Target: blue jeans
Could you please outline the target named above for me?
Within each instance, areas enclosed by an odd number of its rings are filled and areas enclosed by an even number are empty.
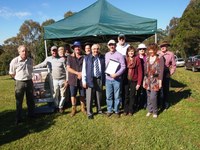
[[[114,111],[115,113],[119,113],[119,106],[121,97],[120,92],[121,90],[120,81],[114,80],[110,80],[106,79],[106,97],[107,109],[108,113],[112,113],[113,101],[114,100]],[[114,95],[114,98],[113,97]]]

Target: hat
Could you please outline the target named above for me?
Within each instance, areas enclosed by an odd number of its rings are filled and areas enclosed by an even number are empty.
[[[138,45],[137,50],[142,49],[147,49],[146,45],[142,43]]]
[[[112,44],[116,44],[116,42],[112,39],[108,41],[110,42],[107,43],[107,45]]]
[[[170,45],[167,41],[163,41],[162,43],[161,41],[160,47],[166,46],[170,46]]]
[[[124,34],[120,34],[119,33],[118,38],[124,38],[125,40],[125,35]]]
[[[72,49],[74,49],[74,47],[81,47],[81,45],[80,41],[75,41],[73,44]]]
[[[52,46],[51,49],[51,51],[56,50],[57,50],[57,46]]]

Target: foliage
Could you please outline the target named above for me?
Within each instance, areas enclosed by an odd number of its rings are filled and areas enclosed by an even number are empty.
[[[67,18],[75,14],[77,12],[68,11],[64,14],[64,18]]]
[[[25,118],[23,123],[17,126],[14,125],[15,112],[14,81],[7,76],[0,76],[0,91],[1,95],[0,116],[1,121],[0,128],[0,149],[30,149],[34,150],[41,149],[72,149],[76,150],[81,149],[123,150],[125,149],[129,150],[133,149],[137,150],[146,149],[183,150],[181,149],[194,150],[198,150],[200,147],[199,143],[200,135],[199,125],[200,121],[199,117],[200,113],[199,109],[200,105],[200,93],[198,85],[200,81],[199,77],[200,73],[198,72],[187,71],[179,67],[173,77],[170,92],[170,108],[166,111],[160,113],[158,118],[153,120],[152,116],[148,118],[144,115],[148,112],[145,110],[141,110],[137,112],[132,116],[121,116],[119,119],[112,115],[109,119],[106,115],[95,115],[93,120],[89,120],[79,110],[75,117],[70,117],[70,110],[69,106],[62,115],[57,113],[51,114],[42,114],[32,121]],[[24,109],[23,113],[25,117],[27,110]],[[105,99],[103,99],[104,105],[103,107],[105,112]],[[26,106],[24,101],[24,108]]]
[[[180,51],[182,57],[187,57],[193,55],[199,54],[200,52],[200,33],[199,35],[200,29],[200,1],[198,0],[192,0],[184,12],[182,16],[179,21],[178,25],[175,30],[176,33],[173,39],[172,40],[173,48]]]

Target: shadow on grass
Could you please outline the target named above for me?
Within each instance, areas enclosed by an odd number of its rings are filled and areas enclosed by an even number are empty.
[[[170,90],[169,97],[169,99],[168,99],[170,107],[177,104],[179,102],[184,99],[186,99],[191,96],[191,91],[190,89],[186,89],[187,85],[176,80],[172,79],[171,78],[170,85],[171,83],[171,88],[173,88],[173,90]]]
[[[38,118],[30,119],[26,118],[22,121],[25,121],[19,124],[20,125],[15,125],[14,120],[15,122],[15,118],[16,112],[14,111],[4,111],[0,113],[0,118],[1,122],[0,127],[0,146],[4,144],[6,144],[24,137],[29,134],[43,131],[50,127],[54,124],[54,120],[56,116],[57,115],[47,115],[41,114],[36,117]]]

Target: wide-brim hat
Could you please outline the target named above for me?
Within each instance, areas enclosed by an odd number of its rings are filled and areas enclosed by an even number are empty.
[[[89,45],[91,47],[93,44],[89,42],[88,42],[84,43],[82,50],[83,49],[85,49],[85,46]]]
[[[74,49],[74,47],[80,47],[81,49],[81,42],[79,41],[75,41],[72,46],[71,48]]]
[[[170,45],[167,41],[163,41],[162,43],[161,41],[160,47],[166,46],[170,46]]]

